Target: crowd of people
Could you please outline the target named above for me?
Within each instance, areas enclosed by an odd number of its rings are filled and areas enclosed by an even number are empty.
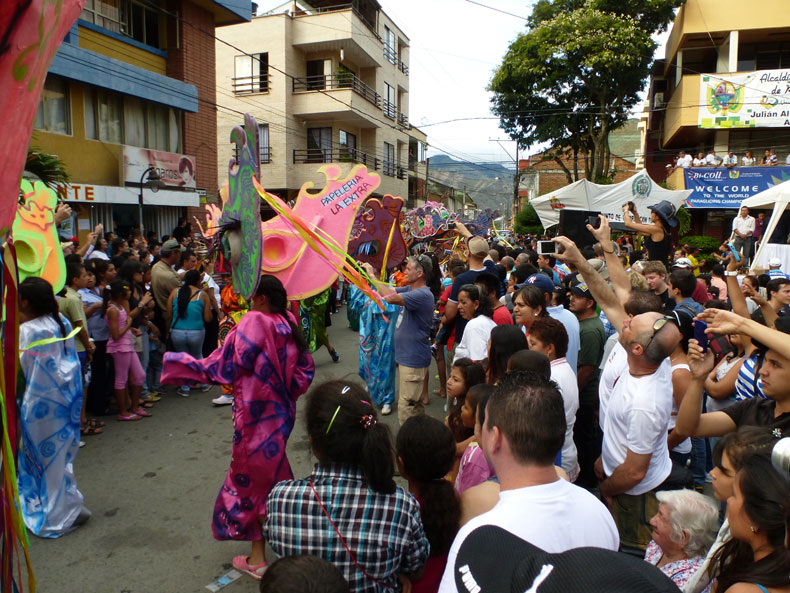
[[[264,274],[249,304],[234,294],[228,275],[215,282],[205,262],[198,264],[188,231],[175,232],[159,245],[133,235],[129,241],[92,235],[90,248],[67,256],[67,287],[58,300],[45,280],[31,278],[20,284],[20,357],[28,382],[21,410],[24,455],[20,455],[19,482],[26,525],[37,535],[57,538],[89,518],[72,471],[79,440],[108,429],[100,419],[110,410],[120,423],[147,418],[166,384],[183,396],[216,383],[224,388],[215,404],[233,403],[233,455],[212,513],[214,538],[251,542],[250,554],[234,557],[232,566],[261,582],[261,591],[304,591],[317,582],[327,591],[381,592],[403,590],[422,592],[500,591],[518,582],[521,591],[568,578],[562,571],[594,557],[589,590],[613,590],[637,578],[649,591],[790,592],[790,478],[770,461],[771,452],[790,426],[790,279],[776,266],[760,277],[747,274],[745,250],[726,245],[708,276],[695,248],[673,248],[674,209],[664,203],[651,207],[651,224],[641,224],[633,204],[623,207],[627,228],[643,237],[643,251],[627,236],[614,242],[606,217],[591,231],[597,243],[581,247],[566,237],[554,237],[551,254],[526,237],[512,245],[472,235],[462,223],[455,226],[467,253],[441,264],[433,254],[412,255],[387,281],[373,284],[394,312],[371,360],[386,372],[369,374],[367,386],[351,380],[315,382],[312,353],[322,346],[337,360],[325,329],[335,306],[330,291],[294,308],[278,278]],[[295,480],[286,455],[286,443],[296,421],[296,400],[307,392],[303,418],[316,465],[310,476]],[[432,394],[444,402],[444,422],[424,414]],[[396,409],[400,427],[395,438],[379,417]],[[435,363],[440,387],[429,395],[429,375]],[[268,565],[266,542],[280,559]],[[363,306],[360,323],[370,323],[373,315]],[[339,301],[357,298],[339,289]],[[370,279],[381,273],[366,264]]]
[[[702,168],[706,167],[715,168],[722,167],[730,169],[738,167],[767,166],[776,166],[780,164],[775,149],[766,149],[762,157],[754,157],[752,150],[746,150],[740,158],[734,151],[730,150],[722,157],[717,155],[715,149],[709,149],[707,153],[700,151],[695,158],[693,154],[682,151],[667,165],[667,169],[684,168]],[[790,165],[790,153],[785,160],[785,164]]]

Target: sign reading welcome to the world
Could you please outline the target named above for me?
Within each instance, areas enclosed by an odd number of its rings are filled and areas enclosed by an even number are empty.
[[[743,200],[767,189],[790,178],[790,166],[766,166],[762,167],[741,167],[730,169],[721,167],[717,168],[690,168],[684,169],[684,176],[685,188],[693,190],[686,202],[688,206],[696,208],[738,208]]]
[[[755,71],[742,74],[702,74],[700,82],[700,105],[698,126],[702,128],[784,127],[790,127],[790,69],[785,69]]]

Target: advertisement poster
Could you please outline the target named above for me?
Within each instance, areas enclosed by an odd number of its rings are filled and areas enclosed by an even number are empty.
[[[709,129],[719,129],[761,127],[790,127],[790,69],[778,69],[776,70],[763,70],[740,74],[702,74],[700,81],[700,94],[699,127]]]
[[[195,190],[196,186],[195,176],[196,172],[196,157],[129,146],[123,146],[123,178],[125,184],[139,185],[144,172],[150,167],[154,167],[165,186],[173,189],[178,188]]]
[[[693,191],[686,201],[687,206],[697,208],[739,208],[741,201],[780,183],[790,179],[790,166],[773,166],[771,167],[741,167],[732,169],[722,168],[690,168],[684,169],[684,176],[685,188]]]

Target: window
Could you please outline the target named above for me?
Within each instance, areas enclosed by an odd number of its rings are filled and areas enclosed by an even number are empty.
[[[424,142],[419,142],[418,145],[418,153],[417,158],[418,162],[423,163],[426,161],[426,152],[427,146]]]
[[[133,146],[142,147],[146,147],[146,138],[145,127],[146,123],[145,116],[145,110],[143,104],[139,99],[128,97],[124,101],[124,119],[125,143]]]
[[[97,90],[97,117],[98,139],[102,141],[121,144],[122,142],[122,110],[120,96],[116,94],[103,90]]]
[[[269,135],[269,124],[259,124],[259,132],[260,154],[260,162],[265,164],[271,162]]]
[[[257,54],[235,56],[235,75],[233,81],[233,89],[235,94],[252,93],[264,93],[269,91],[268,57],[268,53],[255,53]]]
[[[356,160],[356,154],[357,140],[356,135],[347,132],[341,129],[339,132],[340,160],[347,162]]]
[[[306,162],[317,163],[332,161],[331,149],[332,131],[332,127],[325,127],[321,128],[308,128],[307,133],[307,157]]]
[[[47,76],[33,126],[44,131],[61,134],[70,134],[70,108],[67,82],[63,79],[58,77]]]
[[[161,15],[159,10],[143,3],[132,0],[87,0],[81,14],[80,18],[114,32],[123,34],[139,42],[163,50],[164,44],[161,35]]]
[[[384,29],[384,54],[386,59],[392,64],[397,64],[397,55],[395,34],[392,30],[385,26]]]
[[[84,7],[80,18],[115,32],[121,32],[121,23],[120,0],[87,0]]]
[[[384,150],[385,154],[384,167],[384,174],[390,176],[395,176],[395,145],[385,142],[384,143]]]
[[[307,82],[306,86],[307,90],[322,90],[326,88],[326,82],[324,66],[324,60],[308,60],[306,63],[306,68]]]
[[[147,124],[147,147],[157,150],[168,151],[169,146],[168,137],[169,132],[168,109],[166,106],[149,104],[146,106]]]
[[[395,88],[387,83],[383,83],[385,84],[385,93],[384,112],[387,117],[394,119],[396,115],[397,108],[395,103],[396,99]]]

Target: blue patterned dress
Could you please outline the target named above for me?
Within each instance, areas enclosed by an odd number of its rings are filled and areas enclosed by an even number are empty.
[[[394,403],[395,387],[395,364],[394,335],[398,317],[401,307],[385,303],[386,309],[383,313],[377,305],[352,285],[349,295],[349,306],[359,307],[360,321],[360,356],[359,375],[366,383],[371,397],[378,406]],[[359,299],[355,291],[364,297]]]
[[[20,354],[20,362],[25,378],[25,388],[20,405],[21,433],[21,445],[18,462],[18,484],[21,509],[25,525],[37,536],[48,538],[60,537],[72,530],[83,506],[83,496],[77,487],[73,464],[79,448],[80,434],[80,417],[83,395],[83,386],[80,365],[73,337],[69,339],[35,347]],[[21,324],[19,339],[20,351],[39,340],[61,336],[61,329],[52,316],[45,315]],[[73,330],[68,320],[60,315],[67,334]]]

